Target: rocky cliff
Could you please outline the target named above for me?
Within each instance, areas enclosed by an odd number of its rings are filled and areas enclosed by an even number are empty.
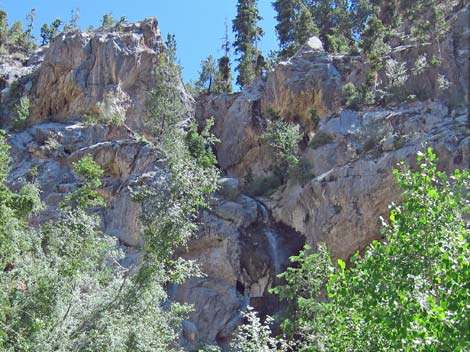
[[[462,24],[470,11],[468,5],[455,15],[455,26],[441,47],[445,59],[444,70],[452,84],[444,96],[432,93],[421,101],[351,111],[341,106],[341,91],[345,82],[362,78],[364,67],[358,58],[328,55],[317,38],[313,38],[290,59],[281,63],[263,79],[255,82],[240,93],[202,96],[196,101],[196,118],[202,126],[211,115],[215,118],[214,132],[222,141],[215,146],[218,162],[225,177],[220,180],[220,190],[211,201],[211,206],[202,212],[200,229],[187,248],[179,250],[178,255],[198,261],[207,277],[188,280],[184,285],[169,287],[171,299],[194,304],[194,311],[183,325],[182,343],[189,348],[205,343],[226,345],[240,320],[240,311],[250,304],[267,313],[275,312],[279,303],[267,292],[276,282],[276,275],[288,266],[288,257],[296,253],[306,243],[326,242],[335,257],[346,258],[380,236],[380,216],[386,216],[389,202],[399,202],[399,194],[391,172],[399,160],[413,163],[415,153],[426,145],[434,146],[440,158],[440,167],[445,170],[470,167],[470,124],[468,108],[468,51],[468,27]],[[154,83],[152,73],[163,47],[156,19],[148,19],[117,31],[67,32],[60,35],[47,47],[41,48],[30,57],[13,56],[3,57],[0,65],[1,103],[1,128],[10,128],[13,106],[21,96],[29,96],[31,103],[31,117],[24,132],[8,130],[14,162],[10,178],[11,185],[16,188],[25,180],[36,181],[41,187],[47,210],[34,220],[38,222],[56,216],[58,203],[79,185],[72,171],[72,163],[88,153],[106,170],[101,191],[108,204],[108,208],[99,210],[105,232],[118,238],[127,255],[123,265],[131,264],[138,255],[142,242],[139,232],[141,205],[133,201],[129,189],[130,185],[165,173],[165,164],[154,147],[136,138],[136,131],[141,130],[147,95]],[[304,138],[301,144],[300,168],[281,185],[265,182],[263,188],[254,193],[248,190],[253,179],[264,181],[272,178],[276,161],[271,149],[261,137],[273,113],[302,127]],[[100,104],[106,101],[122,113],[126,123],[122,126],[88,122],[88,117],[99,112]],[[180,90],[188,106],[194,103],[181,84]]]

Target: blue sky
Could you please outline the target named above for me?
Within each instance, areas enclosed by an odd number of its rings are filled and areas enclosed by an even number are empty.
[[[183,77],[185,81],[197,79],[201,60],[211,54],[218,58],[224,52],[220,49],[225,30],[225,19],[229,20],[229,28],[231,33],[231,21],[235,17],[237,0],[113,0],[109,1],[91,0],[0,0],[0,8],[6,9],[10,24],[17,20],[24,21],[26,15],[32,8],[36,8],[35,33],[39,38],[39,28],[44,23],[51,23],[57,16],[66,21],[70,19],[71,9],[80,8],[80,27],[86,29],[89,25],[100,26],[102,15],[109,12],[117,19],[125,15],[129,21],[137,21],[150,16],[156,16],[165,39],[168,32],[175,33],[178,47],[177,55],[183,68]],[[275,13],[271,4],[271,0],[259,0],[259,10],[264,19],[260,24],[266,33],[259,47],[266,53],[278,47],[275,32]],[[232,41],[234,35],[230,33]]]

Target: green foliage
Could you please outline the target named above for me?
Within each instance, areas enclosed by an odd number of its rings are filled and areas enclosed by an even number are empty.
[[[352,259],[353,266],[348,269],[343,261],[338,260],[338,268],[331,270],[328,255],[324,249],[309,258],[303,253],[293,260],[300,263],[300,268],[290,269],[283,275],[288,285],[276,289],[277,294],[292,300],[297,308],[283,324],[287,333],[295,332],[300,338],[298,351],[330,350],[349,351],[375,350],[382,351],[464,351],[470,347],[470,308],[468,304],[468,293],[470,289],[470,230],[468,220],[470,209],[468,194],[470,187],[470,172],[457,170],[450,176],[437,170],[437,158],[430,147],[425,154],[419,153],[418,158],[418,171],[412,172],[401,163],[402,171],[394,170],[399,185],[404,190],[402,206],[392,206],[388,223],[384,222],[383,234],[385,238],[384,242],[373,241],[362,257],[355,255]],[[325,282],[329,300],[321,298]]]
[[[360,46],[363,54],[368,60],[369,70],[376,72],[383,66],[382,57],[389,53],[390,47],[386,43],[388,39],[387,36],[387,29],[380,18],[374,13],[369,19],[365,28],[361,34]]]
[[[108,29],[112,27],[117,23],[111,13],[107,13],[103,15],[102,20],[101,27],[104,29]]]
[[[211,93],[213,85],[217,72],[217,66],[214,58],[211,54],[207,59],[201,61],[201,70],[199,73],[199,78],[196,84],[196,88],[200,90],[205,90],[209,93]]]
[[[196,161],[201,167],[206,168],[212,167],[216,165],[217,161],[216,157],[211,149],[214,144],[221,141],[211,133],[210,130],[214,124],[214,119],[210,118],[206,120],[206,125],[203,130],[199,134],[197,122],[193,122],[186,134],[185,139],[186,145],[190,154]]]
[[[280,299],[289,301],[291,303],[283,313],[286,317],[282,322],[281,327],[288,337],[291,338],[297,333],[301,333],[303,337],[314,331],[312,330],[318,328],[312,324],[326,312],[321,301],[318,300],[324,291],[326,282],[333,272],[333,268],[328,251],[326,246],[320,245],[317,252],[312,254],[312,246],[306,245],[297,256],[290,257],[291,262],[297,264],[288,268],[286,272],[278,275],[278,277],[284,279],[286,284],[272,289],[271,292],[279,296]]]
[[[15,129],[20,130],[24,129],[26,126],[27,119],[29,118],[30,114],[30,102],[28,97],[23,97],[23,99],[22,97],[17,105],[16,103],[14,110],[15,110],[13,119],[12,124]]]
[[[371,82],[369,81],[363,84],[362,84],[357,87],[351,82],[346,83],[343,87],[342,92],[342,97],[343,103],[347,107],[353,110],[359,110],[362,106],[366,105],[370,105],[374,104],[376,99],[376,95],[374,90],[371,86]],[[374,80],[376,78],[371,78]]]
[[[313,35],[318,35],[324,44],[327,51],[332,52],[348,52],[355,49],[357,39],[358,39],[367,19],[371,12],[370,2],[358,0],[352,1],[336,0],[332,1],[328,0],[313,1],[307,0],[277,0],[272,3],[277,14],[276,18],[278,22],[276,28],[281,50],[280,54],[282,57],[291,56],[297,48]]]
[[[233,44],[234,45],[236,54],[241,54],[238,60],[239,63],[237,67],[239,74],[237,78],[237,84],[242,87],[252,82],[256,77],[256,64],[260,53],[258,49],[257,44],[263,35],[263,31],[257,24],[262,18],[259,14],[257,7],[257,0],[238,0],[237,7],[237,13],[236,17],[233,21],[233,30],[235,33],[235,40]]]
[[[387,88],[387,98],[390,100],[395,100],[393,99],[402,100],[406,95],[406,91],[404,88],[409,76],[406,68],[405,63],[392,59],[388,59],[385,64],[385,75],[387,79],[386,90]]]
[[[21,48],[23,44],[24,40],[24,36],[23,29],[21,21],[15,21],[11,27],[10,28],[8,32],[9,43],[15,47]]]
[[[279,119],[280,120],[275,120],[269,124],[266,130],[263,134],[262,137],[273,150],[277,161],[277,167],[283,176],[287,175],[292,168],[298,163],[298,145],[303,136],[298,125],[292,124]]]
[[[0,48],[4,46],[7,42],[8,36],[8,24],[7,13],[4,9],[0,9]]]
[[[35,10],[34,8],[26,15],[26,29],[23,33],[23,26],[21,21],[15,21],[8,29],[8,20],[6,10],[0,10],[0,47],[3,50],[14,50],[28,53],[36,48],[35,39],[33,35],[33,31],[35,15]]]
[[[8,352],[51,351],[127,352],[176,351],[181,322],[188,314],[189,307],[168,302],[165,287],[170,282],[181,282],[190,275],[197,273],[193,263],[170,259],[160,249],[173,247],[173,232],[167,233],[168,223],[174,220],[174,232],[180,227],[183,235],[192,225],[197,208],[201,203],[200,191],[213,191],[208,181],[214,181],[207,172],[199,174],[200,188],[196,182],[189,166],[197,167],[195,163],[186,158],[184,163],[180,163],[182,155],[176,154],[170,163],[173,183],[163,192],[165,204],[157,215],[158,219],[167,219],[157,227],[162,238],[147,237],[142,260],[136,263],[131,270],[119,266],[120,252],[115,249],[115,241],[101,232],[99,217],[88,214],[78,206],[65,207],[57,220],[51,221],[35,230],[29,230],[26,225],[27,217],[38,210],[40,205],[37,189],[27,184],[20,193],[14,193],[4,184],[9,168],[8,147],[0,135],[0,289],[0,350]],[[75,163],[75,171],[90,188],[99,187],[102,169],[88,156]],[[86,207],[89,203],[81,204]]]
[[[71,10],[71,15],[69,23],[69,29],[74,30],[78,29],[79,28],[80,10],[78,7],[76,8]]]
[[[35,39],[33,35],[34,20],[36,15],[36,10],[34,7],[26,17],[27,25],[26,31],[23,33],[22,44],[22,49],[26,51],[27,52],[29,52],[36,48]]]
[[[222,56],[218,61],[218,70],[215,77],[214,87],[214,91],[218,93],[232,93],[232,74],[230,66],[230,60],[228,56]]]
[[[98,189],[102,184],[101,180],[100,180],[104,173],[104,171],[93,159],[91,155],[87,155],[73,163],[74,172],[83,180],[83,184],[73,193],[66,197],[66,204],[69,206],[77,206],[83,209],[92,207],[107,206],[102,196],[99,195]]]
[[[285,57],[292,56],[298,48],[308,40],[311,36],[320,34],[315,24],[310,10],[300,0],[277,0],[272,3],[274,8],[277,13],[276,18],[279,23],[275,26],[281,49],[280,56]]]
[[[167,36],[167,40],[166,38],[165,44],[166,52],[165,50],[166,57],[169,63],[177,65],[176,64],[176,58],[177,46],[176,39],[174,34],[168,33]]]
[[[175,63],[171,61],[174,57],[171,48],[167,52],[167,56],[162,56],[158,65],[155,69],[155,77],[156,83],[147,101],[147,113],[144,119],[145,128],[147,132],[157,144],[161,144],[166,135],[170,134],[188,117],[189,113],[188,108],[185,106],[180,88],[180,69]]]
[[[56,37],[59,32],[59,27],[63,24],[62,19],[58,18],[52,22],[50,26],[47,24],[43,24],[41,28],[41,33],[40,35],[42,39],[42,45],[46,45],[52,41],[52,39]]]
[[[247,322],[240,326],[233,340],[230,345],[231,351],[236,352],[264,352],[287,351],[287,344],[283,341],[271,337],[272,332],[269,326],[274,320],[268,316],[263,324],[258,317],[255,311],[250,307],[248,307],[246,312],[241,313]]]

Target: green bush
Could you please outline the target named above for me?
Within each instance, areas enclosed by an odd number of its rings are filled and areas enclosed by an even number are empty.
[[[303,135],[300,130],[300,126],[281,120],[275,120],[269,124],[265,132],[263,133],[262,138],[273,150],[277,163],[276,167],[282,176],[285,177],[289,172],[298,162],[298,145],[301,140]]]
[[[188,149],[191,155],[197,162],[201,166],[205,168],[214,167],[217,163],[217,159],[215,155],[212,151],[212,146],[216,143],[221,141],[213,135],[210,131],[214,123],[214,118],[210,118],[206,121],[206,125],[202,132],[198,134],[198,125],[196,121],[191,125],[185,136],[185,142]]]
[[[388,222],[383,221],[384,242],[374,241],[367,249],[362,257],[357,254],[351,258],[352,267],[348,268],[342,260],[338,260],[338,267],[333,267],[327,251],[323,245],[318,253],[310,255],[308,248],[292,259],[297,265],[281,275],[288,283],[273,290],[283,298],[290,300],[289,317],[282,323],[285,333],[298,338],[298,351],[464,351],[470,349],[470,306],[467,301],[470,290],[470,206],[468,198],[470,187],[470,171],[455,170],[450,177],[437,169],[437,158],[429,147],[427,152],[418,154],[418,170],[414,173],[401,163],[401,171],[393,170],[399,185],[404,191],[402,204],[391,208]]]
[[[98,189],[102,184],[101,179],[104,173],[104,171],[99,164],[94,161],[91,155],[87,155],[73,163],[73,169],[76,175],[80,177],[83,181],[82,185],[74,192],[66,197],[66,203],[70,206],[77,206],[83,209],[91,207],[106,206],[106,204],[103,197],[99,194]]]
[[[12,123],[13,128],[17,129],[18,130],[23,130],[26,126],[27,121],[30,115],[30,103],[29,98],[25,97],[22,97],[19,102],[15,107],[14,117]]]

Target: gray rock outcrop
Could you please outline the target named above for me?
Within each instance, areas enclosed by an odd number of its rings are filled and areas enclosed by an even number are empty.
[[[156,18],[150,18],[140,22],[125,26],[118,31],[100,31],[86,32],[74,31],[64,32],[54,39],[46,53],[32,89],[32,122],[38,123],[49,120],[63,121],[89,114],[99,114],[97,104],[106,101],[123,109],[128,125],[133,128],[142,127],[140,117],[144,114],[147,95],[154,85],[153,70],[164,47]]]
[[[261,101],[262,111],[271,110],[286,120],[301,124],[305,133],[310,136],[313,131],[316,123],[315,118],[328,116],[337,111],[340,105],[341,93],[341,77],[330,56],[324,51],[320,40],[316,37],[311,37],[297,52],[293,57],[286,61],[280,62],[273,71],[268,74],[266,85]]]
[[[308,181],[304,182],[294,179],[289,180],[285,188],[273,195],[269,203],[275,219],[291,226],[304,235],[308,243],[315,246],[320,242],[326,242],[333,256],[346,259],[356,251],[361,250],[374,239],[380,239],[381,217],[387,218],[389,203],[399,202],[400,193],[392,173],[398,162],[403,161],[410,165],[415,165],[416,154],[429,146],[433,147],[440,159],[439,167],[448,172],[456,168],[470,169],[470,135],[466,110],[449,114],[446,107],[438,103],[419,103],[390,109],[355,112],[346,110],[321,121],[318,131],[303,154],[302,161],[311,167],[306,171],[310,175]]]

